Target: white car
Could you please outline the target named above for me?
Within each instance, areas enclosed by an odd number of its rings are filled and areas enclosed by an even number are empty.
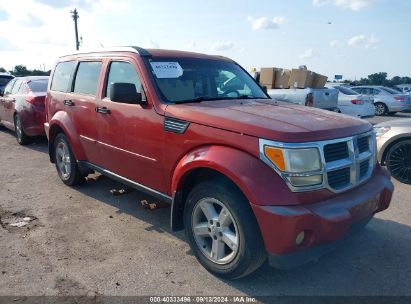
[[[375,115],[379,116],[387,114],[394,114],[401,111],[410,110],[411,108],[411,102],[409,96],[391,88],[386,87],[382,86],[356,86],[350,88],[355,91],[359,94],[370,96],[374,98],[375,111]]]
[[[372,97],[361,95],[347,87],[336,84],[328,84],[327,86],[339,90],[338,99],[338,107],[341,113],[361,118],[364,117],[373,117],[375,114],[374,102]]]

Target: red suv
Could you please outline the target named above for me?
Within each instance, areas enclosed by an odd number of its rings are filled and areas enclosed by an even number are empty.
[[[197,259],[207,270],[221,277],[238,278],[253,272],[268,258],[271,265],[280,268],[289,268],[317,258],[371,219],[372,215],[389,207],[393,189],[389,175],[377,164],[375,136],[369,123],[326,111],[294,105],[280,105],[270,98],[242,67],[228,58],[185,52],[124,47],[94,52],[69,55],[59,58],[52,74],[46,99],[47,119],[45,127],[49,140],[50,158],[63,182],[68,185],[79,184],[89,172],[96,171],[171,204],[171,225],[174,230],[185,229],[187,239]]]

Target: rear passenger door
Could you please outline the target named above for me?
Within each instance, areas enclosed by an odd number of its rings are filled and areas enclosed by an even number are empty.
[[[107,61],[107,70],[104,83],[102,100],[98,102],[98,107],[108,110],[106,113],[98,113],[97,123],[99,132],[99,142],[103,159],[104,168],[131,180],[157,190],[164,190],[164,170],[161,166],[161,161],[160,157],[163,152],[164,135],[163,126],[163,117],[157,114],[150,102],[145,105],[120,103],[114,100],[110,100],[110,84],[115,83],[131,83],[135,84],[137,91],[144,94],[142,90],[142,80],[137,69],[137,63],[131,58],[126,60],[120,58]]]
[[[99,82],[102,66],[102,61],[97,59],[81,61],[80,59],[76,67],[69,92],[65,96],[63,102],[66,110],[69,114],[86,156],[86,160],[97,165],[101,165],[101,155],[99,151],[97,143],[98,135],[98,127],[96,119],[96,114],[95,110],[96,106],[96,100],[99,89]]]

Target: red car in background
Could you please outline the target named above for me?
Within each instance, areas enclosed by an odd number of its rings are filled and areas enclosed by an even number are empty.
[[[31,76],[27,77],[16,77],[8,83],[0,97],[0,124],[16,132],[16,137],[19,144],[24,145],[30,142],[30,137],[45,135],[44,127],[45,119],[45,98],[47,90],[48,80],[48,76]]]

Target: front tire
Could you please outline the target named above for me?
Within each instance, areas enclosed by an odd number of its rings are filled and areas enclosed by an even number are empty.
[[[56,137],[54,141],[54,158],[57,171],[60,178],[66,185],[72,186],[77,185],[83,182],[84,178],[81,174],[77,164],[77,160],[76,160],[66,136],[62,133],[59,133]]]
[[[387,168],[393,177],[402,183],[411,184],[411,140],[404,140],[395,144],[388,149],[386,160],[386,164]]]
[[[380,116],[384,115],[388,113],[388,109],[386,105],[384,103],[378,102],[374,104],[375,110],[375,114],[376,116]]]
[[[15,128],[16,138],[17,142],[21,145],[26,145],[30,142],[30,138],[25,134],[21,121],[18,114],[16,114],[14,118],[14,122]]]
[[[211,273],[222,278],[233,279],[244,277],[259,268],[265,260],[266,254],[258,225],[248,202],[239,190],[229,182],[224,180],[202,182],[192,189],[187,198],[184,214],[185,232],[190,246],[198,261]]]

